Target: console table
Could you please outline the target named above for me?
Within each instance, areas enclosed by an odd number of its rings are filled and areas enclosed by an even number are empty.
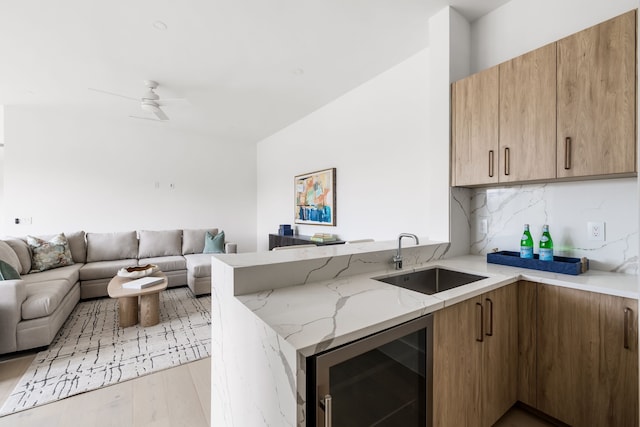
[[[316,242],[311,240],[311,236],[297,235],[289,235],[269,234],[269,251],[276,247],[297,245],[310,244],[314,244],[318,246],[333,245],[340,244],[344,244],[346,241],[338,240],[327,242]]]

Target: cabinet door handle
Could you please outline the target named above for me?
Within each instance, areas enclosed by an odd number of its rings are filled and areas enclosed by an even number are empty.
[[[321,399],[319,403],[321,408],[324,412],[324,426],[327,427],[331,427],[332,409],[332,398],[330,394],[326,394],[323,399]]]
[[[488,336],[492,336],[493,334],[493,303],[491,299],[486,297],[485,301],[489,304],[489,313],[488,315],[489,319],[488,323],[489,327],[488,332],[484,333]]]
[[[478,332],[479,330],[479,333],[476,338],[477,343],[478,342],[483,342],[484,335],[483,316],[483,306],[480,302],[476,302],[476,307],[477,323],[479,327]]]
[[[488,168],[489,172],[489,177],[493,177],[494,175],[494,152],[493,150],[489,150],[489,164]]]
[[[510,149],[507,147],[505,147],[505,168],[504,173],[506,176],[510,175]]]
[[[630,324],[630,318],[632,311],[629,307],[625,307],[624,312],[624,327],[623,344],[625,349],[629,349],[630,348],[629,344]]]
[[[572,144],[571,137],[566,137],[565,140],[565,156],[564,169],[567,170],[571,168],[571,146]]]

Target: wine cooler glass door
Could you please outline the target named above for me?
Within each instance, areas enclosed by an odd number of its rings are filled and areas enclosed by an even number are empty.
[[[432,316],[428,315],[317,356],[316,361],[316,426],[343,427],[377,426],[378,427],[431,427],[432,357]]]

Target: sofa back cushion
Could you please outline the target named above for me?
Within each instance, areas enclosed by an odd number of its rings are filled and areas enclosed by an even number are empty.
[[[128,232],[100,233],[86,233],[87,247],[87,262],[105,261],[125,259],[136,259],[138,252],[138,241],[135,230]]]
[[[138,257],[139,259],[156,257],[181,255],[181,242],[182,234],[181,230],[152,231],[142,230],[139,233],[139,242]]]
[[[10,265],[15,271],[20,272],[21,268],[20,260],[15,252],[8,243],[4,241],[0,241],[0,259]]]
[[[4,241],[14,250],[18,258],[22,269],[16,270],[21,274],[28,274],[31,269],[31,251],[27,244],[26,240],[19,238],[9,238]]]
[[[213,235],[215,235],[219,232],[217,228],[213,228],[211,229],[186,229],[182,231],[183,235],[182,246],[182,254],[187,255],[185,254],[203,253],[204,248],[205,244],[206,233],[209,232]]]

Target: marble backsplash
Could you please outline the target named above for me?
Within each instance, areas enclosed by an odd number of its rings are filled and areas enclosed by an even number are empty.
[[[464,212],[470,232],[470,254],[484,255],[494,249],[517,251],[524,224],[529,223],[534,241],[536,254],[543,224],[549,224],[554,246],[554,255],[577,257],[587,257],[590,261],[590,268],[600,270],[638,275],[639,229],[639,207],[637,178],[524,185],[505,187],[465,189],[452,188],[452,199]],[[588,221],[601,221],[605,223],[605,241],[588,240],[587,225]]]

